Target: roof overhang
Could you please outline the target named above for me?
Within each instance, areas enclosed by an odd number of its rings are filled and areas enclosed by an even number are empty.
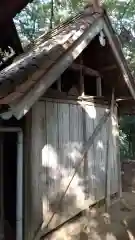
[[[131,73],[128,67],[122,51],[121,48],[120,44],[114,32],[109,19],[108,18],[105,13],[105,15],[98,18],[83,32],[82,33],[80,29],[77,33],[76,31],[77,36],[79,35],[70,48],[68,48],[65,52],[52,66],[34,85],[30,90],[21,97],[10,104],[9,105],[11,109],[10,113],[8,113],[7,116],[5,112],[4,116],[7,117],[13,115],[18,119],[22,118],[30,109],[33,105],[45,92],[59,77],[72,63],[81,53],[87,46],[92,40],[98,34],[103,30],[108,40],[118,64],[121,70],[123,77],[123,79],[126,83],[128,87],[133,98],[135,99],[135,83]]]
[[[113,28],[112,28],[109,20],[107,15],[105,15],[103,22],[103,29],[105,34],[108,39],[110,45],[113,51],[114,55],[115,56],[119,66],[122,72],[123,78],[126,83],[132,96],[134,100],[135,98],[135,81],[132,75],[130,70],[129,69],[126,61],[122,51],[122,46],[120,46],[120,43],[117,37],[114,33],[114,32]]]

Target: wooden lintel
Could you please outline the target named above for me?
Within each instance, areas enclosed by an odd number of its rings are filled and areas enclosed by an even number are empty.
[[[83,61],[81,57],[80,62],[80,95],[83,96],[85,95],[84,80],[83,67]]]
[[[83,72],[84,74],[92,76],[99,77],[100,75],[100,73],[99,72],[95,70],[90,68],[83,65],[82,66],[79,64],[73,63],[71,66],[72,69],[76,71],[80,71],[81,66],[83,70]]]
[[[114,63],[113,65],[106,66],[100,69],[99,71],[102,72],[112,71],[118,68],[117,67]]]
[[[96,104],[101,106],[108,105],[110,103],[111,99],[103,97],[91,96],[83,95],[85,96],[68,96],[67,93],[63,92],[59,92],[58,90],[50,89],[41,97],[43,98],[39,99],[42,101],[47,100],[52,101],[56,101],[64,103],[71,103],[75,104],[80,101],[81,103],[82,101],[85,102],[90,103],[90,105],[92,104]]]

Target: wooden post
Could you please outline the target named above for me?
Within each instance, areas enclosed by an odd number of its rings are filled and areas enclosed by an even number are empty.
[[[85,199],[88,199],[89,193],[89,189],[88,174],[88,157],[86,152],[86,155],[84,157],[84,162],[83,173],[85,181],[86,192],[85,195]],[[83,120],[82,118],[83,128],[83,140],[85,146],[87,140],[86,135],[86,113],[84,108],[82,108],[82,114]]]
[[[3,147],[2,134],[0,134],[0,240],[3,240],[4,238],[4,201],[3,196],[4,198],[3,193],[3,185],[4,187],[3,182]]]
[[[107,212],[110,205],[110,194],[111,196],[110,187],[110,180],[111,182],[110,178],[111,172],[110,163],[109,159],[111,154],[112,154],[111,149],[112,151],[111,147],[111,143],[112,127],[112,117],[114,109],[114,91],[113,89],[112,93],[111,108],[110,115],[108,130],[108,134],[107,147],[106,162],[106,171],[105,186],[105,208]]]
[[[96,80],[97,96],[100,97],[102,96],[102,88],[101,81],[101,77],[97,77]]]
[[[117,161],[118,167],[117,165],[118,169],[118,195],[119,199],[122,199],[122,188],[121,173],[121,169],[120,154],[120,146],[119,135],[119,131],[118,122],[116,128],[117,126],[117,142],[116,140],[117,146]]]
[[[57,81],[57,89],[60,93],[61,91],[61,76]]]
[[[81,57],[80,60],[80,95],[83,96],[85,95],[84,83],[84,79],[83,68],[83,61]]]

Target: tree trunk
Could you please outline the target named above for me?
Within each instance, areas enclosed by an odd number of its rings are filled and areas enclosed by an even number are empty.
[[[50,24],[50,29],[54,28],[53,27],[53,23],[54,11],[54,0],[51,0],[51,11]]]

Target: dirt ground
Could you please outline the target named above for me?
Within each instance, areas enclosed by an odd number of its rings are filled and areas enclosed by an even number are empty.
[[[77,217],[73,220],[67,223],[62,227],[60,229],[49,235],[44,238],[46,240],[135,240],[135,193],[123,193],[124,203],[125,204],[118,202],[120,201],[115,201],[112,205],[109,210],[109,213],[105,213],[105,209],[104,206],[103,206],[99,208],[94,208],[86,210],[81,217]]]

